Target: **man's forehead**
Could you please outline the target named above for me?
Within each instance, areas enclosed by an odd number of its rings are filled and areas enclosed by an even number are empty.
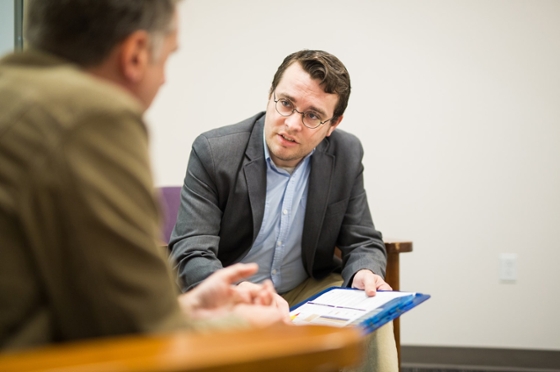
[[[305,107],[300,108],[306,110],[310,109],[328,115],[333,113],[339,98],[338,94],[332,93],[327,93],[317,84],[318,89],[314,91],[300,87],[297,83],[282,82],[277,86],[275,91],[276,99],[280,98],[289,99],[294,105],[303,104],[308,105]]]

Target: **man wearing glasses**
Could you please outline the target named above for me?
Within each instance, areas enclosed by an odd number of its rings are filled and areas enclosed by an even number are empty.
[[[362,146],[356,137],[337,128],[341,122],[347,105],[351,89],[349,73],[337,57],[323,51],[303,50],[286,57],[273,78],[266,110],[237,124],[216,129],[202,134],[194,142],[181,194],[181,206],[170,244],[183,291],[189,291],[216,270],[237,262],[258,262],[259,270],[249,281],[238,284],[249,287],[270,278],[280,296],[276,299],[293,305],[326,288],[339,285],[364,289],[369,296],[375,295],[377,289],[391,289],[385,281],[386,253],[380,233],[374,228],[363,183]],[[391,323],[372,334],[366,370],[398,371],[395,345]],[[341,260],[334,254],[337,246],[341,252]]]

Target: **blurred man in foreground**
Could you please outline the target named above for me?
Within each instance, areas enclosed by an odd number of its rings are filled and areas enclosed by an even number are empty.
[[[149,164],[147,131],[142,118],[164,80],[164,69],[168,57],[177,47],[177,0],[29,0],[27,33],[29,50],[7,56],[0,61],[0,301],[0,349],[15,349],[62,341],[140,332],[161,332],[175,329],[264,325],[285,320],[288,306],[273,300],[274,290],[270,282],[252,288],[231,285],[257,272],[256,264],[238,265],[216,272],[193,291],[178,297],[164,253],[156,245],[159,235],[159,216]]]

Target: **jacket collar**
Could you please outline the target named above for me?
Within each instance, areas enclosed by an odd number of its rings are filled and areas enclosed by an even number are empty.
[[[245,153],[249,161],[254,161],[260,158],[264,158],[264,155],[262,143],[263,134],[265,117],[265,112],[261,112],[260,114],[255,117],[255,123],[251,132],[250,137],[247,148]]]
[[[309,187],[310,192],[308,196],[304,224],[304,233],[302,239],[302,257],[304,266],[310,275],[312,271],[315,253],[329,200],[335,161],[335,156],[329,152],[331,142],[327,136],[317,147],[310,160],[311,169],[309,177]],[[263,111],[262,116],[257,116],[249,141],[246,152],[246,160],[244,166],[244,171],[253,218],[253,242],[256,238],[262,223],[266,198],[266,166],[263,147],[263,132],[265,116]]]
[[[264,122],[264,111],[261,116],[257,116],[249,140],[245,154],[246,158],[243,166],[248,195],[253,219],[253,237],[252,241],[254,242],[260,229],[264,215],[264,210],[266,199],[266,166],[262,142]]]

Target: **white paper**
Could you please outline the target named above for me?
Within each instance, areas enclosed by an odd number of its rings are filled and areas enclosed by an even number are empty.
[[[337,289],[333,289],[302,305],[290,313],[293,324],[319,324],[342,327],[349,325],[366,315],[373,316],[375,313],[375,309],[380,308],[382,305],[395,298],[414,295],[414,293],[409,292],[387,291],[378,291],[374,297],[368,297],[364,291],[359,290]]]

